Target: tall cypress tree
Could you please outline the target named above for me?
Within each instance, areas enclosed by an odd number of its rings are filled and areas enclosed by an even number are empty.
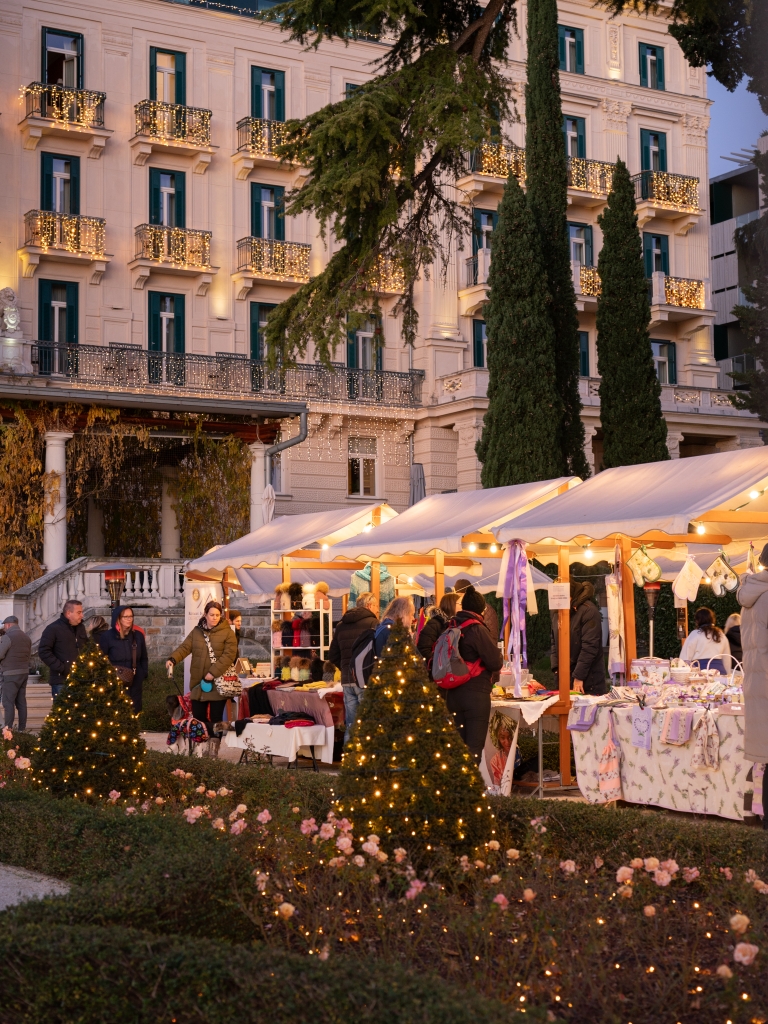
[[[551,301],[546,289],[546,277],[538,236],[528,204],[515,176],[510,174],[499,209],[499,221],[491,239],[492,256],[489,274],[489,300],[485,308],[489,370],[488,403],[482,436],[475,447],[478,458],[483,464],[481,477],[482,487],[496,487],[563,476],[565,469],[559,443],[558,424],[563,414],[555,377],[554,332],[550,316]]]
[[[555,336],[555,359],[557,390],[562,403],[562,417],[560,423],[560,446],[567,471],[586,479],[590,472],[584,449],[585,438],[578,385],[580,356],[577,317],[571,269],[566,217],[567,205],[567,168],[563,132],[563,118],[560,95],[557,14],[556,0],[529,0],[527,31],[526,144],[527,199],[539,234],[551,301],[551,315]]]
[[[661,411],[661,389],[654,366],[649,335],[650,313],[640,234],[638,229],[633,184],[626,166],[619,158],[615,170],[607,207],[597,220],[603,232],[603,245],[597,262],[603,288],[598,301],[597,317],[599,388],[603,434],[603,464],[607,468],[668,459],[667,427]]]

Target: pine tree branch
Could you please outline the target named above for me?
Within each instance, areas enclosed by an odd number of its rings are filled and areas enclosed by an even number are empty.
[[[509,0],[491,0],[482,16],[469,25],[452,44],[452,49],[458,53],[463,52],[463,48],[473,37],[477,36],[471,52],[474,60],[478,60],[492,28],[496,18]]]

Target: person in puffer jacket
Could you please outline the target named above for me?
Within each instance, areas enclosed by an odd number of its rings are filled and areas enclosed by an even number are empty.
[[[491,711],[492,676],[502,668],[503,655],[483,620],[486,601],[483,596],[470,585],[462,594],[462,610],[455,615],[455,622],[460,625],[471,620],[473,624],[463,629],[458,651],[467,665],[480,660],[481,673],[457,687],[441,690],[460,734],[478,764],[484,748]]]

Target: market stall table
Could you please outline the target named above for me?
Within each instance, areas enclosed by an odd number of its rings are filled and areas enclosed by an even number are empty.
[[[327,763],[332,763],[333,749],[332,741],[328,756],[327,731],[323,725],[303,726],[288,728],[284,725],[270,725],[266,723],[248,722],[239,736],[232,730],[225,735],[225,745],[231,748],[241,749],[245,755],[253,753],[270,757],[275,756],[287,757],[289,764],[295,762],[302,751],[308,749],[313,762],[313,768],[317,771],[317,760]]]
[[[591,803],[605,802],[599,788],[598,762],[609,738],[609,715],[613,715],[614,726],[621,752],[620,765],[622,796],[626,802],[656,806],[680,812],[710,814],[741,821],[744,816],[744,792],[751,786],[746,777],[753,763],[743,759],[744,710],[737,714],[720,708],[695,710],[692,736],[701,717],[706,714],[712,715],[719,738],[719,767],[706,769],[692,766],[694,738],[683,745],[668,745],[660,742],[661,725],[666,709],[652,709],[651,744],[648,750],[632,744],[633,707],[600,707],[597,711],[594,723],[588,731],[572,731],[578,784],[582,794]],[[579,712],[575,707],[570,714],[570,722]]]
[[[559,701],[559,693],[544,700],[517,700],[513,698],[492,699],[491,714],[487,736],[480,767],[483,778],[489,788],[503,795],[510,795],[512,786],[518,735],[521,717],[528,726],[537,725],[538,749],[538,767],[539,781],[531,796],[543,797],[543,718],[547,709]],[[515,722],[514,734],[509,737],[509,730],[504,731],[509,738],[509,747],[505,753],[506,742],[500,741],[497,712],[501,712]]]

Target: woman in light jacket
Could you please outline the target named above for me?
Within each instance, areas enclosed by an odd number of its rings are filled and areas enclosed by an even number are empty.
[[[173,652],[166,663],[166,667],[171,669],[191,653],[190,685],[193,716],[208,725],[209,734],[213,735],[213,726],[222,721],[226,704],[226,698],[222,698],[214,686],[213,680],[227,672],[235,662],[237,655],[237,639],[227,620],[222,618],[222,607],[218,602],[210,601],[205,606],[204,615],[178,648]],[[213,652],[213,660],[209,655],[208,642]]]
[[[700,607],[695,614],[696,629],[692,630],[683,645],[680,657],[687,662],[697,661],[701,669],[716,669],[726,675],[731,669],[731,657],[730,646],[723,632],[717,628],[714,613],[709,607]]]

